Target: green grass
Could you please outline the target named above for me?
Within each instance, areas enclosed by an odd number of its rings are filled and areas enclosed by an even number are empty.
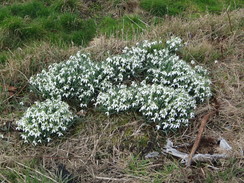
[[[22,3],[14,3],[10,5],[6,6],[0,6],[0,49],[6,50],[10,49],[14,49],[23,45],[31,41],[43,40],[57,44],[66,44],[85,45],[95,36],[96,30],[95,21],[91,19],[82,19],[78,10],[79,4],[80,2],[78,0],[56,1],[40,1],[35,0]]]
[[[46,8],[44,4],[40,2],[34,1],[26,3],[24,3],[20,4],[16,3],[10,6],[9,9],[11,13],[11,15],[16,16],[22,17],[23,18],[27,16],[32,19],[39,17],[47,17],[50,13],[51,10],[48,8]]]
[[[54,173],[50,172],[42,167],[39,167],[35,166],[35,167],[28,165],[29,163],[24,164],[20,163],[17,166],[13,167],[8,167],[7,165],[6,169],[2,170],[1,169],[0,180],[2,179],[8,182],[28,183],[39,183],[43,182],[48,183],[52,183],[56,182],[67,183],[69,182],[74,178],[63,174],[63,172],[62,171]]]
[[[243,7],[243,2],[239,0],[235,1],[236,0],[180,0],[182,1],[176,0],[175,1],[169,0],[142,0],[140,4],[141,7],[145,10],[156,16],[173,15],[181,14],[185,12],[200,13],[206,12],[213,13],[219,13],[230,6],[230,10],[232,10],[238,8]]]
[[[13,122],[18,119],[26,108],[36,100],[29,92],[26,86],[27,80],[30,76],[39,72],[51,63],[66,60],[80,49],[78,45],[84,45],[97,35],[117,36],[122,39],[131,38],[145,29],[149,30],[141,20],[147,23],[142,15],[123,15],[115,18],[108,12],[103,16],[97,17],[104,5],[97,2],[96,6],[88,8],[92,13],[91,17],[83,18],[81,1],[73,0],[1,0],[0,5],[0,102],[0,111],[2,119],[9,119]],[[88,164],[76,166],[69,160],[56,160],[54,161],[66,163],[75,174],[82,177],[85,173],[88,182],[104,181],[89,177],[89,172],[83,171],[87,168],[95,171],[94,174],[98,176],[123,178],[134,178],[135,182],[152,182],[156,183],[167,182],[190,182],[189,177],[199,182],[237,182],[242,180],[244,171],[241,159],[225,160],[218,161],[215,171],[207,166],[208,164],[202,164],[189,170],[179,164],[180,160],[167,156],[162,155],[155,159],[144,159],[143,156],[149,152],[156,151],[160,152],[167,137],[155,131],[152,125],[141,128],[141,118],[133,114],[126,114],[113,116],[109,119],[103,114],[93,112],[87,114],[84,121],[71,130],[70,135],[66,137],[72,146],[64,146],[62,140],[57,139],[56,143],[48,146],[44,155],[55,154],[58,148],[60,152],[68,152],[72,149],[79,149],[74,153],[80,155],[84,152],[89,155],[93,153],[96,146],[98,150],[94,158],[94,162],[89,159]],[[238,90],[234,85],[242,86],[239,80],[237,69],[233,68],[232,63],[238,65],[233,58],[239,59],[240,52],[235,52],[231,49],[237,49],[240,35],[235,33],[242,30],[244,21],[236,18],[233,14],[230,14],[234,35],[230,30],[227,18],[223,22],[210,14],[207,18],[210,23],[204,23],[203,19],[199,19],[201,26],[191,27],[190,20],[184,26],[177,21],[177,27],[172,26],[161,33],[156,33],[156,30],[152,29],[151,39],[159,39],[167,34],[174,34],[182,36],[186,41],[190,29],[190,44],[192,39],[192,45],[188,45],[188,50],[183,50],[182,57],[188,61],[194,59],[199,63],[210,65],[214,74],[215,69],[220,76],[214,78],[214,86],[218,88],[220,100],[226,101],[233,105],[230,111],[226,105],[221,108],[220,115],[212,120],[235,125],[239,129],[236,116],[241,117],[236,102],[241,101],[241,97],[232,97],[238,94]],[[33,152],[44,152],[42,148],[35,149],[28,146],[29,150],[18,146],[21,142],[15,132],[9,131],[3,133],[8,140],[1,140],[0,150],[7,158],[11,155],[15,156],[17,161],[21,161],[24,166],[17,164],[9,158],[6,164],[0,164],[0,183],[3,175],[9,182],[54,182],[50,178],[58,182],[65,182],[61,174],[54,174],[43,168],[42,162],[25,162],[20,158]],[[189,12],[198,13],[217,13],[231,5],[230,10],[244,5],[240,0],[221,0],[221,3],[216,3],[210,0],[206,1],[201,0],[171,1],[168,3],[161,3],[171,15],[185,14]],[[162,0],[141,0],[141,7],[156,16],[144,17],[150,19],[163,28],[172,24],[161,24],[164,20],[160,7],[154,14],[150,2],[167,2]],[[104,46],[97,48],[93,47],[95,54],[104,54],[110,48],[117,49],[115,45],[108,46],[106,40]],[[17,87],[18,93],[11,98],[3,84]],[[240,140],[239,135],[244,133],[240,131],[233,131],[236,137],[232,142]],[[149,10],[142,6],[143,2],[148,2]],[[126,1],[116,0],[116,7]],[[203,178],[199,179],[202,171],[206,173]],[[215,40],[215,37],[225,38],[221,41]],[[219,64],[213,64],[215,59],[219,60]],[[81,161],[87,161],[87,157],[82,157]],[[226,49],[221,53],[221,45]],[[132,121],[140,121],[137,123],[130,125]],[[88,139],[87,143],[82,143],[83,139]],[[37,4],[40,8],[33,11]],[[222,126],[215,123],[219,130]],[[19,50],[15,48],[27,45]],[[26,104],[20,107],[20,101]],[[207,38],[214,31],[214,36]],[[55,167],[49,171],[55,172]],[[187,131],[186,135],[193,135]],[[96,142],[98,136],[102,137]],[[227,14],[222,14],[222,19]],[[46,159],[48,164],[51,160]],[[103,48],[105,50],[94,50]],[[174,137],[180,135],[176,133]],[[230,80],[233,86],[229,84]]]
[[[84,2],[77,0],[29,0],[17,1],[14,0],[10,1],[3,1],[0,5],[0,50],[13,50],[34,41],[40,41],[42,40],[56,44],[60,46],[65,45],[70,45],[85,46],[97,35],[104,34],[108,36],[114,36],[126,39],[131,39],[146,29],[146,26],[143,19],[138,15],[122,15],[115,18],[110,17],[114,11],[108,12],[104,11],[106,7],[103,2],[94,2],[88,6],[91,16],[87,12]],[[153,15],[159,16],[170,15],[175,15],[189,12],[193,12],[192,17],[194,13],[205,12],[218,13],[230,6],[230,10],[244,6],[241,0],[185,0],[180,1],[162,0],[142,0],[140,3],[141,8],[149,12]],[[125,1],[109,1],[108,4],[111,3],[119,7]],[[153,22],[157,24],[157,19]]]
[[[119,37],[121,38],[130,39],[134,37],[139,33],[144,31],[146,28],[145,24],[143,22],[141,17],[134,15],[126,15],[118,19],[115,19],[108,16],[103,18],[100,23],[99,26],[99,33],[107,35],[108,37],[113,36]]]
[[[179,175],[180,169],[181,168],[179,163],[178,162],[168,161],[170,162],[165,162],[165,164],[159,164],[161,163],[157,161],[159,160],[147,159],[142,159],[137,156],[132,156],[128,161],[128,163],[125,170],[126,173],[136,177],[143,182],[151,182],[155,183],[170,182],[177,182],[175,178],[181,176],[185,177],[183,175]],[[181,181],[184,182],[184,180]]]
[[[77,12],[79,7],[81,6],[81,1],[75,0],[65,0],[67,1],[60,0],[52,1],[54,0],[49,0],[49,4],[50,3],[53,10],[59,12]]]
[[[234,158],[227,160],[223,161],[224,164],[217,170],[212,170],[203,164],[193,167],[192,170],[186,168],[182,168],[183,165],[176,161],[170,160],[166,160],[162,165],[159,159],[143,159],[138,156],[131,156],[127,161],[127,165],[125,169],[125,172],[130,175],[137,177],[142,182],[151,182],[155,183],[168,182],[190,182],[191,179],[194,179],[195,181],[207,183],[222,182],[237,182],[237,178],[243,177],[244,173],[244,168],[241,167],[239,160]],[[199,168],[206,173],[203,177],[201,172],[199,172]],[[159,166],[155,165],[159,164]]]
[[[127,166],[126,173],[127,173],[137,176],[145,176],[149,174],[150,173],[148,169],[148,167],[150,164],[150,160],[141,159],[137,156],[135,157],[131,157],[131,161],[130,159]]]
[[[161,16],[165,15],[166,14],[173,15],[178,14],[186,9],[186,4],[181,2],[180,3],[178,2],[163,0],[142,0],[141,3],[141,7],[147,11],[149,11],[152,15]]]
[[[243,177],[244,173],[244,168],[240,166],[242,165],[241,164],[240,160],[234,159],[236,158],[232,158],[228,160],[227,160],[221,169],[217,171],[207,171],[206,178],[204,182],[206,183],[223,182],[237,182],[236,179],[236,178],[240,178]]]

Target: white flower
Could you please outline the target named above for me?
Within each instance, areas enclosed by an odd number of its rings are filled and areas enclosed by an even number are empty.
[[[56,134],[59,136],[63,133],[72,122],[74,117],[73,116],[71,112],[69,111],[69,107],[66,103],[59,100],[53,100],[47,99],[46,101],[42,102],[35,102],[35,104],[29,108],[27,110],[22,118],[18,121],[17,122],[17,130],[21,130],[23,131],[21,135],[21,137],[26,141],[24,142],[29,142],[33,144],[34,145],[38,145],[36,144],[44,142],[48,142],[51,140],[51,136],[55,135]]]
[[[156,130],[159,130],[161,128],[160,125],[156,125]]]
[[[150,121],[157,122],[161,129],[172,128],[177,128],[188,123],[188,119],[195,115],[193,112],[198,103],[202,102],[211,95],[210,81],[207,76],[208,72],[200,66],[195,66],[195,62],[191,61],[192,66],[181,59],[176,53],[184,45],[179,37],[173,37],[166,42],[166,47],[162,49],[162,43],[158,41],[151,42],[146,40],[141,43],[137,43],[135,47],[125,47],[121,55],[112,56],[103,61],[98,63],[92,62],[89,56],[78,52],[75,56],[71,56],[69,60],[56,64],[51,65],[48,70],[44,70],[40,73],[30,78],[30,83],[32,87],[32,91],[39,93],[44,97],[52,99],[67,100],[71,99],[76,100],[80,103],[80,107],[85,108],[92,103],[96,106],[104,109],[107,115],[128,110],[133,110],[138,111]],[[65,126],[59,127],[42,124],[41,129],[60,135],[63,133],[58,130],[64,131],[67,127]],[[27,135],[32,127],[24,128],[20,124],[26,124],[29,118],[36,110],[30,110],[25,113],[26,118],[19,121],[19,125],[18,129],[23,129]],[[42,117],[36,117],[31,121],[38,127],[38,121],[54,121],[58,117],[41,114]]]

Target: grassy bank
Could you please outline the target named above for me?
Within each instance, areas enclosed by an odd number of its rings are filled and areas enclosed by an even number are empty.
[[[220,13],[226,10],[231,10],[241,8],[244,4],[240,1],[228,1],[224,0],[214,1],[203,1],[189,0],[172,2],[163,0],[157,0],[149,1],[145,0],[139,1],[101,1],[57,0],[42,1],[38,0],[30,0],[26,1],[3,1],[0,5],[0,50],[13,50],[35,41],[45,41],[60,47],[73,45],[80,46],[85,46],[97,35],[102,34],[120,36],[130,39],[139,32],[145,30],[148,24],[157,23],[157,18],[153,22],[149,21],[150,15],[156,16],[175,15],[179,14],[184,15],[198,16],[205,13]],[[6,61],[6,54],[1,51],[0,62]],[[150,13],[145,16],[145,13],[141,10],[145,10]]]
[[[13,31],[20,41],[19,45],[10,49],[1,49],[3,63],[0,69],[0,114],[0,180],[6,182],[156,182],[242,182],[244,173],[242,157],[240,151],[243,151],[243,134],[244,130],[243,121],[244,116],[243,109],[243,54],[242,50],[243,34],[243,9],[235,11],[224,11],[218,15],[200,10],[203,14],[199,17],[179,16],[168,16],[161,18],[156,17],[141,8],[144,1],[106,1],[107,4],[97,1],[84,3],[72,8],[53,9],[60,1],[48,1],[35,1],[35,3],[42,3],[48,13],[42,17],[29,15],[29,25],[28,17],[10,14],[0,24],[5,24],[0,30],[9,31],[9,20],[21,21],[20,27],[34,24],[43,27],[42,21],[54,20],[51,16],[56,17],[59,21],[51,22],[50,26],[58,26],[58,32],[50,33],[49,29],[42,28],[43,32],[41,37],[27,37],[22,39],[20,32]],[[205,137],[224,137],[232,147],[231,158],[211,163],[198,163],[187,169],[178,159],[161,154],[158,158],[146,159],[145,154],[155,151],[161,152],[167,138],[171,138],[177,146],[186,143],[192,144],[197,133],[199,122],[204,114],[212,110],[211,103],[200,106],[196,111],[197,115],[188,128],[181,129],[176,132],[161,133],[148,124],[144,124],[144,119],[136,113],[128,113],[109,117],[93,109],[77,112],[80,117],[80,122],[74,126],[64,137],[56,139],[49,144],[35,147],[23,143],[19,137],[20,133],[15,130],[16,122],[27,108],[39,99],[28,90],[28,79],[52,63],[66,60],[78,51],[89,52],[94,60],[104,60],[108,55],[120,53],[125,46],[130,46],[141,40],[166,40],[172,35],[177,35],[188,43],[186,47],[180,54],[183,59],[189,62],[193,60],[198,64],[202,65],[210,71],[214,96],[220,103],[219,114],[210,120],[204,133]],[[74,26],[62,27],[61,18],[67,15],[75,18],[73,23],[90,21],[95,22],[95,32],[83,48],[69,41],[60,44],[54,41],[63,40],[62,34],[72,35],[76,31]],[[4,11],[8,11],[21,1],[1,1]],[[25,0],[20,8],[34,2]],[[128,2],[133,2],[136,8],[129,9]],[[126,35],[126,31],[133,32],[137,36]],[[87,12],[82,18],[81,11]],[[156,24],[151,20],[160,20]],[[22,31],[22,27],[15,29]],[[197,3],[197,6],[206,7]],[[64,1],[68,2],[79,2],[77,1]]]
[[[57,1],[53,3],[48,4],[41,1],[29,1],[31,2],[19,3],[14,3],[10,5],[1,7],[0,21],[1,33],[1,45],[0,49],[4,49],[4,50],[17,48],[29,43],[30,42],[42,40],[56,44],[61,45],[65,44],[86,45],[94,36],[96,32],[96,28],[94,20],[88,18],[83,20],[80,16],[79,9],[81,5],[76,1],[67,1],[67,3],[61,1]]]

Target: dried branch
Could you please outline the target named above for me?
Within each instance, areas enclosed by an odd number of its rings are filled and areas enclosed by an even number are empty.
[[[198,147],[202,137],[203,132],[210,117],[211,116],[215,114],[216,112],[217,111],[213,111],[209,113],[204,116],[201,122],[201,124],[199,128],[198,134],[195,141],[190,153],[188,159],[187,166],[190,166],[192,161],[192,158],[196,151]]]

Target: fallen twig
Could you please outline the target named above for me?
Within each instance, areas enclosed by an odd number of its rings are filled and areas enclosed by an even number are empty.
[[[198,147],[202,137],[203,132],[210,117],[211,116],[215,114],[216,112],[217,111],[213,111],[204,116],[201,122],[201,124],[199,128],[198,134],[195,141],[190,153],[188,159],[187,166],[190,166],[192,161],[192,158],[196,151]]]

